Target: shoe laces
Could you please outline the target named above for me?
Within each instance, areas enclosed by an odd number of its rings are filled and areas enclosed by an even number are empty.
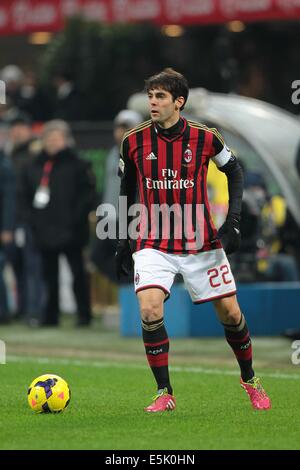
[[[255,390],[263,397],[267,396],[260,382],[260,380],[258,377],[254,377],[254,378],[247,382],[246,383],[252,387]]]
[[[155,401],[159,398],[164,395],[167,395],[168,393],[168,392],[167,388],[163,388],[165,389],[158,390],[156,395],[152,397],[152,400]]]

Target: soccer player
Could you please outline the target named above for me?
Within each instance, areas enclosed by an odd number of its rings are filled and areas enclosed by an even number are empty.
[[[212,300],[218,317],[224,327],[226,340],[233,350],[241,371],[240,384],[247,393],[254,409],[269,409],[271,403],[252,367],[252,347],[247,324],[237,301],[235,283],[226,254],[234,253],[240,246],[240,231],[239,227],[243,186],[243,174],[237,159],[226,145],[217,130],[181,117],[181,113],[187,100],[189,91],[186,78],[169,67],[146,80],[145,89],[148,95],[151,119],[139,125],[125,134],[121,147],[120,169],[122,174],[120,195],[127,197],[128,208],[136,202],[137,192],[144,209],[141,214],[138,237],[132,237],[129,230],[127,239],[119,239],[116,255],[116,264],[119,275],[128,273],[134,259],[135,288],[140,308],[143,337],[147,358],[157,384],[157,393],[152,404],[144,409],[148,412],[158,412],[175,409],[176,402],[170,380],[168,366],[169,338],[164,324],[163,311],[164,301],[169,297],[172,284],[177,273],[182,274],[186,286],[194,303],[199,304]],[[211,219],[207,194],[206,177],[210,159],[228,176],[229,206],[226,220],[218,233]],[[167,224],[166,207],[170,208],[170,216]],[[158,213],[153,210],[154,206],[164,208]],[[128,218],[127,224],[130,229],[132,219]]]

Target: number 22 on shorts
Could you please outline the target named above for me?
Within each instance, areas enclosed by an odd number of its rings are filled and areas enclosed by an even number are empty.
[[[220,286],[221,286],[222,282],[220,281],[222,280],[224,284],[229,284],[232,282],[232,278],[226,278],[227,275],[231,275],[230,274],[228,266],[227,264],[223,265],[218,268],[213,268],[207,271],[207,273],[209,277],[209,281],[212,288],[216,288]]]

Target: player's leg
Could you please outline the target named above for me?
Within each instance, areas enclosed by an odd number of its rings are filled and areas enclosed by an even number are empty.
[[[271,404],[269,399],[262,387],[259,380],[255,375],[252,365],[252,348],[251,339],[246,321],[241,311],[235,295],[222,298],[214,300],[215,309],[219,319],[224,326],[225,336],[228,343],[232,349],[235,355],[241,370],[241,384],[248,394],[254,408],[259,409],[266,409],[270,408]]]
[[[167,332],[164,324],[163,311],[163,305],[166,295],[161,289],[155,288],[150,288],[139,292],[138,291],[137,296],[139,301],[141,318],[143,339],[148,362],[157,383],[157,388],[162,389],[167,388],[169,393],[172,394],[172,388],[170,382],[168,367],[168,363],[169,341]]]
[[[254,407],[260,409],[270,408],[270,401],[260,384],[259,379],[255,377],[252,365],[252,347],[248,329],[245,319],[241,312],[235,295],[236,291],[236,285],[230,267],[228,260],[223,249],[217,249],[207,252],[192,254],[180,260],[180,271],[194,303],[199,304],[209,301],[213,301],[217,314],[225,329],[225,334],[227,341],[233,350],[239,364],[241,371],[241,385],[247,392]]]
[[[233,351],[239,364],[243,381],[251,380],[255,376],[252,366],[252,348],[251,341],[247,324],[238,304],[236,296],[234,295],[230,297],[226,297],[214,300],[214,306],[219,319],[223,325],[226,339]]]
[[[168,366],[169,338],[164,324],[163,311],[164,302],[170,294],[170,290],[177,270],[176,264],[172,256],[154,249],[145,248],[133,254],[134,264],[134,272],[135,290],[139,301],[142,325],[143,340],[148,361],[156,381],[158,392],[152,404],[144,410],[149,411],[163,411],[175,408],[175,400],[172,395],[173,391],[170,382]]]

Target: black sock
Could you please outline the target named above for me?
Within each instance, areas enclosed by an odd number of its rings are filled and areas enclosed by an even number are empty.
[[[158,389],[164,389],[165,387],[168,389],[168,393],[172,395],[173,391],[170,383],[168,365],[169,341],[163,318],[158,319],[160,320],[149,322],[142,320],[142,327],[143,339],[148,362],[152,370],[154,376],[156,380]]]
[[[252,348],[251,341],[247,324],[243,315],[242,314],[240,322],[238,325],[229,325],[223,324],[225,332],[225,336],[228,343],[231,347],[235,355],[240,367],[242,380],[245,382],[253,378],[255,374],[252,365]]]

